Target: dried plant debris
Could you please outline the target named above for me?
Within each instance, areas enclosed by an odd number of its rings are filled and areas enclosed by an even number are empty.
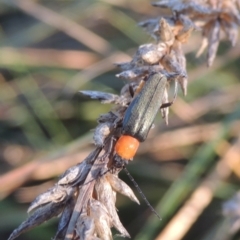
[[[154,45],[153,43],[141,45],[138,49],[132,60],[132,61],[124,63],[117,63],[116,65],[124,71],[116,75],[118,77],[130,80],[143,79],[155,72],[159,72],[165,75],[168,79],[174,76],[174,80],[179,82],[180,86],[185,96],[187,92],[187,81],[186,60],[182,50],[182,43],[186,42],[194,28],[194,24],[186,16],[178,15],[177,17],[167,18],[161,18],[155,21],[152,20],[148,22],[146,21],[140,25],[149,30],[158,42]]]
[[[198,56],[207,48],[208,66],[213,63],[218,47],[222,29],[233,45],[236,45],[238,28],[240,21],[239,13],[240,1],[220,0],[193,1],[187,0],[163,0],[153,4],[154,6],[171,9],[173,15],[145,21],[139,24],[155,39],[156,43],[150,43],[139,46],[132,60],[128,62],[116,64],[122,71],[115,76],[131,81],[122,88],[120,95],[113,94],[96,91],[81,91],[82,94],[103,103],[108,103],[114,105],[111,111],[100,116],[93,137],[95,148],[84,161],[70,168],[60,176],[58,182],[51,188],[36,198],[29,207],[28,212],[34,212],[10,235],[9,240],[14,239],[24,232],[54,217],[60,216],[58,228],[54,240],[87,240],[112,239],[111,228],[115,228],[122,237],[131,237],[120,221],[115,205],[118,193],[122,194],[139,204],[138,200],[129,186],[118,178],[118,174],[125,166],[125,161],[115,161],[115,145],[121,134],[125,113],[131,103],[144,87],[154,73],[161,74],[168,83],[163,86],[159,109],[167,124],[169,108],[176,98],[179,84],[185,96],[187,92],[188,78],[186,68],[186,59],[182,49],[182,44],[187,43],[193,30],[202,30],[203,36],[202,46],[199,51]],[[224,204],[224,214],[233,218],[233,231],[239,227],[239,213],[236,202]],[[174,95],[173,100],[169,101],[169,87],[174,84]]]
[[[100,103],[111,103],[123,106],[125,106],[129,103],[125,102],[126,99],[123,97],[113,94],[107,93],[96,91],[79,91],[83,94],[92,98],[92,99],[96,99],[100,101],[102,102]]]
[[[75,199],[73,196],[70,200],[69,198],[68,204],[67,204],[62,212],[59,220],[57,232],[54,238],[52,239],[56,240],[60,240],[65,238],[66,233],[69,221],[70,221],[71,215],[74,208],[75,200]]]
[[[54,239],[65,239],[66,234],[69,227],[70,221],[73,215],[74,209],[80,198],[80,214],[73,228],[71,239],[112,239],[111,228],[115,227],[123,237],[131,237],[127,231],[123,226],[118,216],[115,205],[116,201],[116,191],[127,196],[132,200],[139,203],[136,197],[130,188],[123,181],[119,179],[116,173],[111,173],[106,166],[108,159],[105,162],[97,160],[99,154],[95,156],[95,160],[90,169],[86,161],[75,166],[66,171],[55,185],[44,193],[40,195],[33,201],[28,210],[28,212],[34,211],[32,215],[25,221],[13,232],[9,238],[9,240],[14,239],[23,233],[31,229],[56,216],[60,215],[60,219],[58,229]],[[87,192],[83,190],[84,186],[87,190]],[[83,176],[85,176],[84,182],[82,180]]]
[[[8,239],[10,240],[14,239],[20,235],[21,234],[39,225],[52,218],[58,216],[63,210],[66,203],[67,206],[67,203],[61,202],[59,203],[50,203],[38,209],[25,221],[16,229],[13,232]]]
[[[120,96],[114,95],[114,102],[109,101],[115,104],[111,111],[99,117],[97,126],[94,133],[94,141],[96,148],[84,161],[66,170],[59,178],[56,184],[51,188],[37,197],[30,205],[28,212],[33,212],[31,216],[16,229],[12,234],[8,240],[14,239],[22,233],[54,217],[60,216],[58,228],[54,240],[67,239],[112,239],[111,228],[115,228],[119,233],[120,236],[130,238],[129,232],[125,229],[120,220],[115,206],[116,202],[117,192],[128,197],[133,201],[139,204],[138,200],[129,186],[120,179],[117,175],[123,166],[115,166],[113,159],[116,140],[120,137],[123,118],[130,103],[149,79],[143,81],[136,81],[123,87]],[[109,99],[108,94],[91,91],[84,91],[89,96],[98,99]],[[164,90],[163,104],[168,101],[167,87]]]
[[[225,35],[226,37],[231,43],[233,47],[236,44],[238,36],[238,30],[240,23],[239,0],[217,0],[219,1],[209,0],[205,1],[201,0],[197,0],[193,1],[189,0],[174,0],[164,1],[165,0],[153,3],[154,6],[171,9],[175,17],[179,15],[183,16],[187,16],[194,24],[197,28],[202,29],[203,37],[202,44],[196,56],[200,56],[207,47],[207,58],[208,66],[211,66],[216,56],[217,51],[219,44],[221,36],[221,30]],[[153,26],[153,20],[152,23]]]

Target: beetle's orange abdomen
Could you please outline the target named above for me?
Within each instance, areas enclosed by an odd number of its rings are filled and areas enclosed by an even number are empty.
[[[118,140],[115,146],[115,151],[121,158],[126,160],[130,160],[134,157],[139,146],[139,141],[135,138],[128,135],[122,135]]]

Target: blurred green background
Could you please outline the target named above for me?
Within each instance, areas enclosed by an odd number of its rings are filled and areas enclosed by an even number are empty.
[[[37,0],[1,1],[0,3],[0,165],[0,239],[6,239],[13,230],[26,218],[28,205],[35,197],[53,185],[59,175],[68,168],[83,160],[93,148],[92,137],[98,116],[110,110],[112,106],[101,104],[97,101],[90,100],[80,95],[79,90],[97,90],[118,94],[126,82],[114,77],[119,71],[112,63],[128,61],[139,45],[153,41],[136,23],[165,14],[160,9],[151,7],[149,0],[84,0],[80,1],[62,0],[43,1]],[[240,119],[240,43],[234,49],[225,41],[221,43],[216,60],[211,68],[207,68],[205,56],[196,59],[195,54],[201,43],[201,34],[198,32],[193,34],[188,43],[184,45],[189,75],[188,97],[183,97],[181,93],[171,108],[169,126],[165,125],[159,114],[155,122],[155,126],[146,142],[142,144],[134,161],[127,167],[149,200],[163,218],[160,222],[140,198],[142,205],[138,206],[122,196],[118,196],[117,205],[121,221],[134,239],[158,239],[169,240],[172,232],[176,239],[193,240],[191,239],[208,240],[238,239],[240,234],[228,234],[230,222],[221,215],[221,204],[239,189],[240,165],[240,143],[239,139]],[[56,231],[57,223],[55,219],[19,237],[20,240],[36,239],[51,239]],[[131,186],[134,186],[122,172],[120,177]]]

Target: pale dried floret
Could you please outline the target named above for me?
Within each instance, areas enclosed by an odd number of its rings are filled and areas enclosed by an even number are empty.
[[[230,41],[232,46],[235,46],[237,42],[238,37],[238,33],[239,27],[236,23],[232,22],[222,21],[220,22],[221,26],[221,27],[225,34],[227,39]]]
[[[51,188],[46,192],[38,196],[31,204],[28,209],[28,212],[30,212],[37,208],[49,203],[58,203],[66,201],[72,194],[72,188],[66,188],[62,186],[60,186],[56,184],[55,186]]]
[[[96,91],[90,91],[84,90],[86,91],[81,91],[79,92],[87,96],[88,96],[93,99],[97,99],[98,100],[102,102],[100,103],[108,104],[112,103],[112,104],[126,105],[126,103],[124,104],[124,96],[122,100],[121,97],[121,96],[114,94],[104,92]]]
[[[167,18],[169,19],[160,18],[158,24],[152,30],[157,37],[158,44],[146,44],[139,47],[131,62],[120,64],[117,65],[124,70],[126,70],[116,75],[118,77],[125,78],[123,79],[133,80],[146,77],[145,78],[154,72],[159,72],[163,73],[167,77],[168,72],[175,73],[175,80],[178,80],[183,91],[185,96],[187,91],[187,84],[186,61],[185,56],[182,50],[181,43],[187,41],[191,32],[195,26],[188,17],[180,14],[174,18]],[[153,28],[156,22],[151,21],[151,23],[145,23],[144,27],[145,26],[150,26]]]
[[[16,229],[13,232],[8,239],[8,240],[12,240],[16,238],[21,234],[41,224],[50,219],[59,215],[62,211],[64,207],[64,202],[59,202],[57,203],[50,203],[38,209],[25,221]]]
[[[159,26],[157,30],[158,30],[159,34],[159,36],[158,45],[161,42],[165,44],[167,49],[173,45],[175,38],[173,30],[173,28],[165,18],[161,18],[159,22]],[[156,30],[155,31],[156,33]]]
[[[195,30],[200,30],[198,26],[186,15],[182,14],[178,14],[174,16],[165,16],[163,19],[162,17],[154,19],[147,20],[140,23],[138,24],[142,27],[156,40],[158,44],[162,43],[166,44],[167,47],[171,47],[175,39],[177,39],[183,43],[187,42],[188,38],[189,38],[192,31]]]
[[[92,165],[85,161],[81,163],[68,169],[65,173],[60,176],[58,182],[59,185],[76,185],[77,183],[81,183],[86,177]]]
[[[115,103],[116,101],[119,97],[118,95],[110,93],[95,91],[86,90],[82,91],[78,91],[81,93],[84,95],[85,95],[93,99],[97,99],[98,100],[102,102],[100,103]]]
[[[174,71],[178,73],[177,77],[175,78],[179,83],[184,94],[185,96],[187,92],[187,82],[188,82],[187,78],[187,74],[185,70],[186,69],[183,69],[179,63],[178,63],[175,52],[173,51],[172,51],[170,56],[170,54],[164,57],[161,62],[163,66],[164,66],[170,71]]]
[[[236,6],[236,2],[232,0],[223,0],[219,1],[218,9],[220,13],[220,18],[228,22],[233,22],[237,24],[240,24],[240,16],[239,11]]]
[[[182,45],[180,41],[176,40],[173,45],[171,50],[174,54],[176,60],[175,61],[180,65],[181,71],[186,73],[187,75],[186,66],[186,58],[184,54],[182,49]]]
[[[176,39],[182,43],[186,43],[188,41],[191,34],[193,30],[200,30],[190,18],[186,15],[182,14],[178,14],[176,19],[176,23],[174,31],[175,31]],[[180,24],[180,28],[179,26]]]
[[[100,202],[104,204],[104,205],[108,211],[112,219],[112,223],[115,228],[121,233],[121,236],[126,237],[130,237],[129,233],[127,231],[123,226],[118,216],[115,205],[116,200],[116,196],[113,192],[113,190],[109,182],[106,178],[106,176],[102,176],[104,177],[99,178],[97,182],[96,183],[95,188],[97,196],[97,198]]]
[[[135,67],[130,70],[124,71],[118,74],[116,74],[117,77],[128,80],[135,80],[144,79],[148,76],[156,72],[161,73],[167,77],[167,79],[170,79],[176,77],[177,75],[176,73],[172,73],[167,71],[160,65],[154,65],[150,66],[146,65],[148,66],[143,66]]]
[[[212,9],[203,1],[181,0],[162,0],[164,1],[160,1],[153,3],[153,7],[154,6],[165,8],[168,8],[172,10],[174,12],[189,13],[187,14],[197,15],[195,14],[202,15],[211,14],[213,13],[213,9]]]
[[[98,125],[94,131],[93,140],[94,140],[94,144],[98,146],[104,146],[104,143],[106,139],[110,134],[114,127],[114,124],[109,122],[104,122],[106,123],[102,123],[98,124]]]
[[[204,35],[207,37],[208,41],[208,53],[207,51],[208,66],[211,66],[216,56],[217,51],[219,44],[220,33],[220,29],[221,25],[220,25],[219,21],[212,21],[214,22],[209,22],[209,28],[207,28],[206,26]]]
[[[118,74],[116,74],[116,77],[128,80],[137,80],[143,77],[144,77],[148,74],[149,70],[149,66],[144,66],[140,67],[135,67],[129,70],[124,71]]]
[[[138,49],[131,62],[117,64],[117,66],[121,68],[123,70],[130,70],[135,67],[138,67],[148,65],[153,65],[158,64],[164,55],[166,55],[173,43],[175,39],[174,34],[172,28],[164,18],[161,18],[158,25],[155,27],[158,29],[154,30],[155,33],[157,37],[158,35],[157,44],[151,44],[153,43],[141,45]]]
[[[123,70],[130,70],[135,67],[138,67],[146,65],[151,65],[158,64],[158,63],[162,57],[163,57],[167,50],[165,46],[164,45],[160,45],[149,43],[151,44],[145,44],[140,46],[137,51],[135,55],[133,56],[133,60],[130,62],[120,63],[116,63],[116,67],[117,66]]]
[[[90,217],[94,220],[95,228],[97,235],[101,239],[108,240],[112,240],[111,225],[112,227],[112,220],[108,212],[108,210],[101,202],[94,199],[91,199],[89,203],[90,215]]]
[[[157,33],[158,31],[159,22],[160,18],[155,18],[157,19],[153,18],[155,19],[150,19],[143,21],[138,24],[140,26],[150,35],[157,41],[158,39],[158,33],[156,35],[156,30],[157,28]]]
[[[144,44],[139,47],[138,50],[131,63],[132,64],[131,67],[140,66],[146,65],[144,64],[151,65],[158,64],[158,63],[162,57],[166,54],[167,49],[165,45],[150,44]]]
[[[109,182],[114,190],[128,197],[133,201],[139,204],[140,204],[137,198],[130,187],[124,182],[115,175],[113,174],[108,174],[110,173],[106,174],[106,177]]]
[[[186,61],[185,56],[183,53],[180,42],[176,40],[171,50],[171,52],[162,59],[161,64],[170,72],[175,72],[177,75],[175,79],[178,81],[185,96],[187,92],[187,86],[188,78],[187,80]]]
[[[160,1],[152,4],[155,6],[162,7],[171,9],[182,23],[184,27],[181,34],[181,31],[176,34],[176,38],[182,42],[187,40],[189,35],[191,31],[191,24],[196,30],[197,26],[202,28],[203,34],[203,39],[202,46],[198,52],[197,57],[201,54],[206,47],[208,47],[207,57],[208,61],[208,66],[211,66],[215,58],[217,50],[219,45],[220,39],[220,32],[222,29],[225,33],[227,38],[231,41],[232,45],[235,45],[237,40],[237,28],[240,24],[240,16],[238,7],[239,1],[229,0],[207,1],[174,0],[170,0],[168,1]],[[177,28],[177,21],[176,23],[176,30]],[[189,32],[186,31],[188,27]]]
[[[100,240],[100,238],[96,237],[96,232],[95,228],[94,219],[91,217],[87,215],[86,210],[84,210],[81,214],[77,222],[75,230],[76,234],[76,237],[78,237],[82,240]]]
[[[67,230],[68,224],[69,223],[72,213],[72,212],[74,208],[75,200],[76,199],[72,198],[66,203],[66,205],[62,213],[61,214],[58,225],[57,233],[56,234],[52,240],[60,240],[64,239]]]

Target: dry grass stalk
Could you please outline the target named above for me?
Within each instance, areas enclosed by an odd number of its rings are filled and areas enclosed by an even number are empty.
[[[170,0],[153,3],[154,6],[172,9],[172,15],[168,17],[162,17],[140,23],[156,41],[156,43],[145,44],[140,46],[130,62],[116,64],[123,71],[116,76],[125,79],[132,81],[122,88],[120,96],[112,94],[93,91],[81,91],[86,95],[99,100],[103,103],[112,103],[117,106],[110,112],[99,117],[94,136],[96,148],[83,162],[69,169],[61,176],[56,184],[46,192],[37,197],[29,207],[29,211],[35,212],[10,235],[9,240],[14,239],[24,232],[52,218],[61,214],[58,229],[54,239],[76,240],[80,239],[93,240],[101,239],[108,240],[112,239],[111,227],[116,228],[122,237],[131,237],[120,221],[115,206],[117,192],[125,195],[135,202],[139,203],[133,192],[123,181],[118,178],[118,174],[122,167],[116,166],[113,161],[114,145],[121,133],[121,123],[125,112],[133,97],[132,92],[136,92],[140,84],[148,79],[150,75],[157,72],[165,75],[169,82],[174,81],[175,85],[174,100],[177,93],[177,85],[180,84],[183,94],[187,94],[187,81],[186,60],[182,48],[182,44],[187,42],[191,33],[194,29],[203,30],[203,43],[198,55],[207,47],[207,60],[209,67],[215,58],[220,39],[220,31],[223,30],[233,46],[237,38],[237,27],[240,22],[239,11],[239,1],[224,0],[220,1],[182,1]],[[168,108],[164,108],[160,111],[168,123]],[[169,102],[166,88],[162,103]]]

